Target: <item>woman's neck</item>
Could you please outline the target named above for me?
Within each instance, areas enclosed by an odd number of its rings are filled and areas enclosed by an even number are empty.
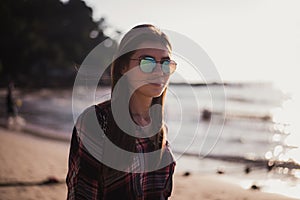
[[[134,92],[131,97],[130,99],[129,108],[132,116],[135,122],[140,125],[144,126],[150,123],[150,121],[151,121],[149,112],[152,100],[152,98]]]

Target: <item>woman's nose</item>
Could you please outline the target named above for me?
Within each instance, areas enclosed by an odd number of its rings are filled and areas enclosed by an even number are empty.
[[[155,67],[156,68],[154,68],[152,73],[158,75],[164,75],[163,71],[162,70],[162,64],[158,63],[157,63]]]

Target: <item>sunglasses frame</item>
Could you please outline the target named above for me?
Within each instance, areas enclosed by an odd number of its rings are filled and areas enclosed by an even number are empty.
[[[142,72],[147,73],[152,73],[157,66],[158,62],[161,66],[161,70],[162,70],[164,74],[170,75],[174,73],[176,69],[177,65],[177,63],[173,60],[167,59],[163,59],[158,61],[152,56],[142,56],[142,57],[134,59],[134,58],[129,59],[132,60],[138,60],[139,62],[139,67]],[[141,64],[142,60],[153,61],[153,65],[155,62],[155,66],[153,68],[150,72],[144,71],[142,67],[141,68]],[[167,66],[169,66],[169,70],[173,72],[169,73],[166,73],[163,69],[163,64],[165,61],[169,61],[169,65]],[[171,70],[172,68],[170,66],[172,63],[175,66],[173,71]],[[147,57],[148,59],[148,60],[146,59]]]

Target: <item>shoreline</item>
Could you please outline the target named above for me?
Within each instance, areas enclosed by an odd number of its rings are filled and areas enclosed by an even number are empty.
[[[67,171],[67,167],[69,147],[69,143],[65,141],[61,141],[45,138],[28,133],[24,131],[12,131],[4,129],[0,126],[0,157],[1,161],[0,174],[0,183],[18,182],[38,182],[46,180],[50,177],[54,177],[61,182],[58,184],[47,185],[43,186],[35,185],[29,187],[19,186],[14,186],[4,187],[0,185],[0,199],[65,199],[67,189],[64,181]],[[287,200],[292,198],[287,197],[276,194],[265,193],[257,190],[246,190],[238,185],[228,181],[226,177],[215,174],[208,174],[196,172],[191,172],[189,176],[184,176],[183,170],[181,170],[180,165],[184,165],[185,160],[178,160],[178,166],[174,178],[174,184],[172,196],[171,200],[184,199],[218,199],[222,200],[231,199],[272,199]]]
[[[216,160],[207,158],[203,159],[197,159],[196,157],[186,156],[182,156],[177,163],[177,169],[176,167],[177,174],[196,174],[200,176],[210,176],[220,181],[223,181],[234,185],[246,190],[252,190],[253,187],[257,189],[262,192],[274,194],[283,195],[287,197],[292,198],[300,199],[300,194],[299,190],[300,186],[300,180],[293,175],[285,174],[281,172],[275,171],[269,171],[264,168],[253,168],[249,169],[244,163],[239,163],[227,162],[220,160]]]

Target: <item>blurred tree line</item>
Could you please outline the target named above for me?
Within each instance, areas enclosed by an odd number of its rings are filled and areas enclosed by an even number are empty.
[[[1,86],[6,86],[7,82],[12,79],[18,86],[31,87],[61,87],[72,86],[76,73],[76,66],[80,66],[83,60],[94,47],[103,41],[108,38],[103,32],[102,27],[105,22],[104,17],[98,21],[93,21],[92,16],[92,9],[80,0],[70,0],[64,3],[58,0],[1,0],[0,9],[0,20],[1,28],[0,47],[1,51],[0,56],[0,70]],[[100,60],[104,63],[111,60],[111,56],[116,48],[116,42],[112,40],[106,51],[106,55],[98,55]]]

